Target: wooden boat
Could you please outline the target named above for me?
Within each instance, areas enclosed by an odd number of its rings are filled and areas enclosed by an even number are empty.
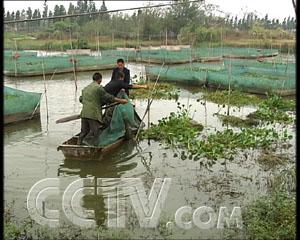
[[[40,116],[40,100],[42,95],[41,93],[29,92],[23,91],[5,86],[4,89],[4,124],[8,124],[37,118]]]
[[[123,144],[126,139],[126,136],[123,136],[113,143],[107,146],[103,147],[98,147],[82,145],[77,145],[77,142],[79,134],[77,134],[71,138],[60,145],[58,146],[57,151],[61,150],[64,155],[66,159],[70,159],[86,161],[95,160],[102,160],[105,155],[118,147]],[[135,111],[135,116],[136,120],[141,123],[142,121],[136,112]],[[145,123],[142,123],[142,127],[144,127]],[[133,131],[134,135],[137,131]]]
[[[68,160],[70,158],[78,160],[101,160],[106,153],[110,152],[114,149],[118,147],[125,141],[125,137],[121,138],[114,143],[103,148],[81,145],[77,145],[78,135],[76,135],[66,141],[57,148],[58,152],[60,149]]]

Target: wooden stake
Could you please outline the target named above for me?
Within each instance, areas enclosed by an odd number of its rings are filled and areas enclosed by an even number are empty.
[[[229,64],[229,79],[228,94],[228,100],[227,107],[228,105],[227,112],[227,116],[229,116],[230,106],[230,101],[231,87],[231,58],[229,58],[230,63]]]
[[[168,39],[167,28],[166,26],[166,38],[165,42],[166,40],[165,44],[167,47],[168,43]]]
[[[73,50],[72,53],[72,57],[73,71],[74,75],[75,89],[77,92],[77,83],[76,68],[76,64],[74,55]],[[72,51],[73,49],[72,44],[71,31],[70,29],[70,42],[71,49]]]
[[[44,88],[45,98],[46,106],[46,110],[47,116],[46,114],[47,120],[47,131],[48,133],[49,118],[48,103],[47,93],[47,89],[46,78],[44,68],[44,59],[43,57],[42,64],[43,75],[44,81]]]
[[[15,56],[14,60],[15,72],[15,77],[17,77],[17,59]],[[14,41],[15,45],[15,54],[17,54],[17,45],[16,40]]]

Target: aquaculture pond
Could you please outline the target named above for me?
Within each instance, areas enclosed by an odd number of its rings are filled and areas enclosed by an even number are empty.
[[[51,80],[47,77],[47,110],[45,94],[41,99],[41,121],[30,121],[5,127],[4,136],[4,156],[5,176],[4,181],[6,213],[6,236],[17,236],[26,235],[33,238],[94,239],[154,239],[216,239],[233,238],[246,239],[256,235],[256,225],[263,227],[269,221],[277,221],[275,216],[265,220],[256,215],[267,205],[273,214],[279,206],[270,207],[275,201],[290,206],[288,210],[293,214],[294,201],[274,196],[280,189],[287,194],[293,194],[294,188],[293,175],[295,164],[295,117],[293,105],[282,101],[274,96],[269,100],[252,95],[245,99],[241,93],[232,93],[241,101],[234,101],[226,92],[214,93],[200,88],[173,84],[169,83],[171,91],[167,91],[168,86],[162,85],[163,91],[157,93],[150,110],[151,128],[140,133],[139,141],[130,140],[108,155],[101,162],[66,160],[61,152],[56,147],[80,131],[80,120],[59,124],[54,123],[58,119],[81,112],[81,105],[78,100],[82,90],[91,80],[93,72],[78,73],[78,89],[76,93],[72,74],[54,76]],[[29,218],[26,206],[27,195],[32,185],[45,178],[59,178],[60,196],[53,196],[45,202],[47,209],[62,209],[61,203],[62,193],[71,182],[83,178],[140,178],[149,194],[155,178],[171,178],[171,184],[159,220],[159,225],[154,229],[141,228],[133,210],[129,209],[126,214],[126,229],[107,228],[108,198],[110,191],[96,192],[83,198],[81,203],[84,209],[93,210],[92,218],[98,227],[91,229],[81,229],[70,222],[61,211],[61,228],[44,228]],[[220,207],[227,207],[230,213],[234,207],[240,207],[243,215],[252,209],[256,211],[245,215],[245,225],[240,229],[233,223],[230,228],[217,228],[216,224],[208,229],[202,229],[193,224],[191,229],[181,229],[175,223],[175,211],[183,206],[189,206],[195,209],[202,206],[210,207],[218,214]],[[5,78],[4,82],[6,86],[33,92],[44,92],[44,80],[40,77],[23,79],[15,78]],[[133,103],[139,116],[143,116],[148,104],[147,93],[134,94]],[[145,73],[145,66],[141,64],[128,64],[132,74],[138,78]],[[235,123],[254,117],[255,125],[233,125],[231,115]],[[292,226],[285,231],[278,227],[278,236],[292,236],[294,231]],[[103,71],[103,85],[110,81],[111,71]],[[103,181],[105,186],[113,186],[115,182]],[[185,221],[190,221],[192,217],[187,214]],[[266,233],[262,228],[259,237]],[[277,118],[285,113],[287,118]],[[147,129],[148,117],[144,119]],[[294,220],[286,219],[290,223]]]

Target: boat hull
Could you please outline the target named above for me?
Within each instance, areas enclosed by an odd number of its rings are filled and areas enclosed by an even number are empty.
[[[121,138],[114,143],[105,147],[102,148],[83,145],[77,145],[78,135],[77,135],[68,140],[59,146],[58,146],[57,150],[59,151],[61,150],[65,157],[65,158],[70,159],[85,161],[96,160],[102,160],[105,155],[121,145],[125,140],[125,138]]]

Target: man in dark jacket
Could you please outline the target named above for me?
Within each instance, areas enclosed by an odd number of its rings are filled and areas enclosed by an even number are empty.
[[[149,86],[145,85],[129,84],[125,82],[125,74],[122,72],[117,72],[116,76],[117,80],[111,81],[105,85],[104,90],[108,93],[116,97],[121,90],[124,89],[127,94],[128,90],[129,89],[147,89],[148,87]]]
[[[113,70],[112,74],[111,81],[115,81],[118,80],[117,74],[119,73],[117,72],[123,72],[124,74],[124,80],[123,80],[125,83],[130,84],[130,70],[125,67],[125,64],[123,59],[118,59],[117,62],[117,67]],[[126,93],[129,97],[129,91],[127,90],[125,90]]]

